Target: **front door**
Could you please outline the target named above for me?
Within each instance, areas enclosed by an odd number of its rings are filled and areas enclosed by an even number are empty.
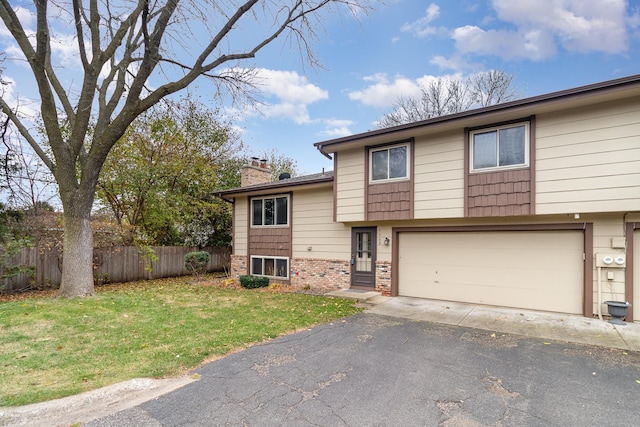
[[[352,246],[351,271],[352,275],[351,288],[375,290],[375,273],[376,251],[376,227],[354,227],[352,230]]]

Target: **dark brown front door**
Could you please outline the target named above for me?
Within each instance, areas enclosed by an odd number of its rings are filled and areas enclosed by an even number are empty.
[[[358,289],[375,289],[375,273],[376,251],[376,227],[354,227],[352,230],[352,247],[351,270],[352,276],[351,287]]]

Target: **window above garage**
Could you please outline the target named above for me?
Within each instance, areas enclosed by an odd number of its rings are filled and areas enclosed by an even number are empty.
[[[524,167],[529,165],[529,122],[523,122],[508,125],[479,129],[470,132],[469,138],[470,150],[470,172],[481,172],[513,168]]]
[[[405,180],[409,178],[410,160],[410,148],[409,144],[400,144],[396,145],[372,149],[369,152],[369,165],[370,175],[369,179],[371,183],[378,183],[401,180]]]

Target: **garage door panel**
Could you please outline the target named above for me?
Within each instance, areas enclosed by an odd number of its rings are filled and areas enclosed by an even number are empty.
[[[564,312],[582,313],[583,238],[582,233],[573,231],[554,232],[422,232],[401,233],[399,240],[399,293],[403,295],[466,302]]]

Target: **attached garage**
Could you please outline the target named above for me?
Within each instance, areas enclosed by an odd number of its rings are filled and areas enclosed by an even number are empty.
[[[394,230],[397,261],[394,278],[397,295],[567,313],[582,314],[586,305],[585,292],[585,231],[581,229],[533,229],[468,227],[448,228],[437,228]]]

